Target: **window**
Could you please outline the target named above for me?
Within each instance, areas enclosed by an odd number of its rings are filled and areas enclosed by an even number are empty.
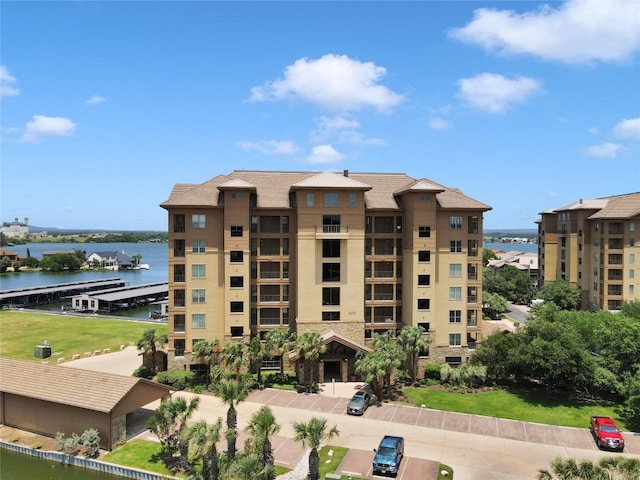
[[[445,363],[452,367],[458,367],[461,365],[462,361],[462,357],[456,357],[450,356],[452,357],[445,357]]]
[[[629,278],[633,279],[635,274],[634,269],[630,269],[629,272]]]
[[[430,226],[419,226],[419,237],[430,237],[431,232],[430,230]]]
[[[355,208],[357,205],[356,194],[354,193],[350,193],[348,199],[348,204],[350,208]]]
[[[425,202],[430,201],[431,197],[430,195],[426,194],[421,194],[419,198],[419,199],[421,202]]]
[[[184,307],[185,305],[185,290],[183,289],[177,289],[175,290],[174,291],[174,307]]]
[[[340,282],[340,263],[324,263],[322,266],[322,282]]]
[[[635,230],[635,223],[630,223],[629,226],[629,230],[630,232],[634,232]]]
[[[185,265],[181,264],[177,264],[175,265],[174,266],[174,272],[173,278],[174,282],[184,282],[185,280]]]
[[[183,339],[175,339],[174,342],[174,346],[175,356],[178,357],[184,357],[185,349],[185,340]]]
[[[231,237],[242,237],[243,235],[243,226],[231,226],[230,229],[230,233]]]
[[[418,261],[421,262],[430,262],[430,250],[422,250],[418,252]]]
[[[461,230],[462,228],[462,217],[458,216],[451,216],[450,219],[450,228],[456,230]]]
[[[192,228],[200,229],[205,228],[205,215],[197,214],[193,214],[192,217]]]
[[[450,277],[461,277],[462,275],[462,264],[455,263],[451,263],[453,264],[450,264]]]
[[[339,233],[341,230],[341,219],[340,215],[323,215],[323,232],[328,233]]]
[[[450,310],[449,313],[449,322],[452,323],[461,323],[461,310]]]
[[[430,275],[428,274],[422,274],[418,275],[418,285],[421,286],[429,286],[430,284]]]
[[[458,240],[453,240],[455,241],[450,241],[450,252],[457,253],[463,252],[462,251],[462,242]]]
[[[282,233],[288,233],[289,231],[289,216],[282,216]]]
[[[232,192],[231,194],[231,198],[234,199],[242,199],[243,197],[243,193],[241,192]]]
[[[452,333],[450,334],[449,335],[449,346],[460,346],[461,344],[461,334],[459,333]]]
[[[179,240],[174,240],[174,257],[184,257],[185,255],[185,240],[181,239],[177,239]]]
[[[325,239],[323,242],[323,258],[340,258],[340,240],[329,240]]]
[[[185,331],[185,315],[175,315],[174,318],[174,332],[179,333],[184,333]]]
[[[331,311],[329,312],[322,312],[322,321],[339,321],[340,319],[340,312],[338,311]]]
[[[323,305],[340,305],[340,287],[325,287],[322,289],[323,301],[322,299]]]
[[[250,221],[250,229],[251,233],[257,233],[258,231],[258,216],[252,215]]]
[[[242,313],[244,310],[244,302],[240,301],[231,301],[230,304],[230,312],[233,313]]]
[[[243,283],[244,277],[240,276],[231,276],[230,279],[230,287],[233,288],[241,288],[243,287]]]
[[[338,194],[336,193],[325,193],[325,207],[337,207],[338,205]]]
[[[193,240],[192,243],[192,253],[205,253],[206,247],[206,241],[204,240]]]
[[[205,328],[205,314],[192,314],[192,328]]]
[[[193,289],[192,292],[192,303],[205,303],[205,289]]]
[[[313,207],[314,205],[314,194],[312,193],[307,193],[307,197],[306,201],[307,207]]]
[[[195,279],[199,279],[206,278],[206,273],[205,265],[203,264],[195,264],[193,265],[192,266],[192,278]]]
[[[424,322],[420,323],[417,323],[418,327],[422,327],[423,328],[425,333],[428,333],[430,330],[430,323],[428,322]]]
[[[231,325],[230,330],[231,337],[242,337],[243,335],[243,326],[232,326]]]
[[[181,214],[175,214],[173,218],[174,218],[174,229],[173,231],[178,233],[181,232],[185,232],[185,215]]]
[[[283,238],[282,241],[282,255],[289,255],[289,239],[287,238]]]
[[[233,263],[242,263],[243,261],[243,251],[230,251],[230,262]]]
[[[461,287],[450,287],[449,290],[449,299],[452,300],[461,300]]]
[[[631,253],[630,255],[629,253],[629,262],[630,264],[634,264],[635,262],[635,254]]]
[[[419,310],[426,310],[430,309],[430,299],[418,299],[417,304],[418,311]]]

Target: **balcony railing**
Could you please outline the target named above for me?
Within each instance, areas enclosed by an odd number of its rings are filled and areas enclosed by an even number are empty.
[[[374,316],[373,323],[378,323],[389,324],[393,323],[393,318],[388,316]]]
[[[279,317],[262,317],[264,318],[260,318],[259,324],[262,325],[279,325],[280,321]]]
[[[280,300],[280,295],[260,295],[260,301],[263,302],[279,302]]]
[[[374,294],[374,300],[387,301],[393,300],[393,293],[378,293]]]
[[[185,282],[185,275],[174,275],[174,282]]]
[[[374,278],[392,278],[393,276],[393,270],[375,270]]]
[[[275,272],[269,271],[261,271],[260,274],[260,278],[263,279],[279,279],[280,277],[280,272],[278,271],[273,271]]]
[[[477,303],[477,296],[475,295],[469,295],[467,300],[467,304],[468,303],[474,304]]]
[[[341,225],[335,225],[331,224],[329,225],[323,225],[323,233],[340,233],[341,231]]]

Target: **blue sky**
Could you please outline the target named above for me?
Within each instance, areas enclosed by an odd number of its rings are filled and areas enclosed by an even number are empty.
[[[236,169],[259,170],[401,172],[457,188],[494,208],[485,214],[485,229],[534,228],[538,212],[580,199],[640,191],[640,1],[595,1],[539,3],[535,1],[253,2],[2,1],[1,8],[1,221],[29,217],[29,224],[46,227],[133,230],[166,230],[166,212],[159,207],[176,183],[201,183]]]

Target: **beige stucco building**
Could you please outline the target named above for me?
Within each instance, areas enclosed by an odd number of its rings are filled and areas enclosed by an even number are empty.
[[[640,264],[640,252],[635,242],[638,235],[636,229],[640,227],[640,193],[628,194],[596,199],[583,199],[563,207],[542,212],[538,222],[539,236],[539,285],[557,280],[565,280],[581,289],[581,309],[617,311],[625,301],[640,300],[640,284],[635,272]]]
[[[461,193],[426,179],[414,179],[404,174],[235,171],[196,185],[175,185],[168,199],[160,205],[168,211],[169,253],[169,368],[201,370],[200,360],[191,358],[191,348],[196,341],[218,339],[220,344],[260,336],[275,328],[289,328],[299,334],[312,330],[322,335],[328,348],[314,377],[322,381],[327,378],[353,379],[356,352],[369,352],[374,334],[391,330],[394,335],[404,326],[422,325],[434,338],[428,354],[431,360],[456,364],[465,360],[481,338],[482,216],[490,207]]]

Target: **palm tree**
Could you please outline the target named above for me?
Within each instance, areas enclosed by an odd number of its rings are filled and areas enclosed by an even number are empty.
[[[148,423],[149,429],[157,435],[161,445],[161,456],[165,464],[173,468],[175,461],[174,454],[179,451],[180,456],[177,462],[179,467],[188,467],[188,443],[182,439],[182,433],[186,428],[188,420],[199,406],[199,397],[193,397],[188,401],[183,397],[178,397],[174,399],[160,401],[160,405],[154,412]]]
[[[315,364],[321,354],[325,353],[327,349],[320,334],[316,332],[304,332],[297,340],[295,349],[299,359],[304,365],[305,361],[309,361],[309,384],[308,391],[312,391],[313,383],[313,375]]]
[[[182,432],[182,440],[188,442],[190,449],[192,460],[191,465],[200,461],[202,462],[202,467],[201,478],[204,480],[218,480],[219,475],[218,464],[218,454],[216,445],[220,438],[220,433],[222,425],[222,418],[219,417],[217,421],[214,425],[209,425],[204,419],[188,427]]]
[[[138,266],[140,263],[142,256],[141,254],[137,253],[132,255],[132,259],[134,264],[134,266]]]
[[[539,470],[538,477],[539,480],[606,480],[614,479],[619,480],[630,480],[640,478],[640,460],[633,458],[628,458],[620,456],[602,458],[597,462],[587,460],[583,460],[578,463],[575,459],[570,458],[566,459],[561,458],[557,458],[552,461],[552,471],[544,469]]]
[[[294,441],[300,442],[304,448],[310,448],[309,459],[309,473],[308,478],[311,480],[319,480],[320,476],[319,471],[319,458],[318,449],[322,442],[339,435],[336,425],[327,431],[327,420],[313,417],[307,423],[301,422],[293,422],[294,433]]]
[[[457,367],[452,367],[448,364],[443,364],[440,370],[441,381],[456,384],[461,387],[465,387],[477,383],[485,383],[487,375],[487,369],[485,365],[466,363],[464,365]]]
[[[369,383],[374,386],[375,392],[381,402],[384,398],[383,386],[386,375],[385,363],[386,359],[383,352],[376,350],[358,358],[355,363],[355,372],[360,375]]]
[[[252,371],[254,368],[257,372],[257,381],[259,385],[262,385],[262,367],[263,361],[271,357],[270,349],[269,351],[265,344],[264,345],[257,336],[252,338],[248,345],[248,351],[249,361]]]
[[[417,375],[419,357],[421,353],[428,349],[431,342],[431,336],[426,334],[426,330],[421,326],[403,327],[397,339],[399,344],[406,356],[406,365],[408,373],[411,378],[413,384],[415,384]]]
[[[214,360],[218,353],[218,349],[219,341],[216,339],[209,341],[202,339],[195,343],[192,349],[192,357],[202,360],[206,364],[207,370],[205,382],[208,386],[211,379],[211,370]]]
[[[158,335],[155,329],[149,329],[143,332],[142,337],[138,340],[137,345],[138,350],[142,350],[143,354],[143,364],[150,366],[153,375],[156,373],[156,363],[155,354],[157,350],[163,348],[168,342],[168,337],[166,334]]]
[[[275,349],[280,357],[280,376],[284,378],[284,354],[293,349],[295,345],[296,333],[285,329],[275,329],[269,331],[265,336],[267,350],[271,352]]]
[[[253,437],[258,456],[264,467],[271,467],[268,475],[263,478],[266,480],[273,480],[275,476],[274,468],[274,456],[271,441],[271,437],[280,431],[280,426],[276,423],[275,418],[271,410],[266,406],[262,406],[258,412],[254,413],[246,429]]]
[[[225,434],[227,441],[227,456],[232,460],[235,456],[236,450],[237,428],[237,415],[236,406],[247,397],[248,391],[245,385],[235,380],[224,379],[215,386],[215,394],[220,397],[224,404],[228,406],[226,422],[227,430]]]
[[[266,478],[270,470],[272,476],[274,475],[272,467],[265,467],[261,462],[258,456],[254,454],[248,454],[237,458],[235,461],[230,464],[225,472],[225,480],[253,480]]]
[[[242,368],[248,366],[249,362],[249,359],[245,352],[247,345],[241,342],[232,342],[225,345],[220,356],[221,362],[228,368],[235,371],[236,382],[240,382],[240,379]]]

